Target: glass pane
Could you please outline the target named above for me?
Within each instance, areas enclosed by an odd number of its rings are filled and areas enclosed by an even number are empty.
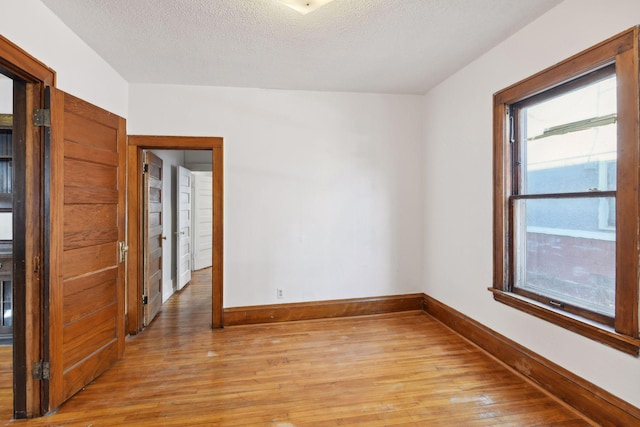
[[[615,198],[575,198],[573,199],[533,199],[516,201],[515,207],[516,287],[545,296],[552,300],[569,304],[610,316],[614,316],[615,306],[615,265],[616,261],[615,244],[615,224],[609,221],[610,212],[615,213]]]
[[[0,212],[0,240],[12,240],[12,229],[13,225],[12,218],[12,212]]]
[[[602,190],[615,190],[615,176],[617,152],[616,80],[615,75],[610,77],[542,102],[522,109],[521,124],[524,130],[525,140],[523,145],[521,162],[523,166],[522,194],[534,194],[576,192],[582,192],[595,189]],[[613,176],[606,172],[613,169]]]

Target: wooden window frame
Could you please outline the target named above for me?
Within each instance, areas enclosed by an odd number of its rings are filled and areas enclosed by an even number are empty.
[[[639,27],[633,27],[568,59],[496,93],[494,99],[493,169],[494,173],[494,283],[491,289],[495,300],[508,305],[625,352],[638,356],[640,347],[638,315],[640,264],[640,113],[639,54]],[[512,246],[512,215],[509,205],[509,199],[514,193],[514,172],[511,161],[514,149],[510,143],[510,110],[513,105],[532,98],[542,96],[549,91],[615,63],[617,80],[618,186],[616,194],[617,227],[616,232],[616,304],[613,322],[600,321],[562,310],[523,295],[512,292],[513,284],[514,252]]]

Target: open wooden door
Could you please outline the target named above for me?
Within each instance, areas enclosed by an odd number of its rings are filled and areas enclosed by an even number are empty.
[[[48,282],[45,287],[45,359],[38,372],[44,380],[45,408],[53,410],[111,366],[124,352],[124,286],[126,251],[125,239],[125,198],[126,136],[124,119],[51,87],[51,116],[50,141],[45,147],[45,185],[49,184],[49,202],[44,211],[49,233],[45,233],[48,265]]]
[[[163,215],[162,211],[163,197],[162,181],[163,163],[161,159],[150,151],[144,151],[144,191],[143,238],[146,243],[144,248],[143,271],[143,298],[144,326],[148,326],[159,312],[162,304],[162,271]]]
[[[178,165],[176,190],[177,202],[177,226],[178,230],[176,234],[177,239],[177,289],[180,290],[191,280],[191,267],[192,227],[192,174],[190,170]]]

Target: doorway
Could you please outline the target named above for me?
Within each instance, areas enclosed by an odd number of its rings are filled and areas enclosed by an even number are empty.
[[[144,249],[142,235],[143,226],[142,195],[142,160],[144,150],[206,150],[211,152],[212,188],[211,203],[213,208],[212,235],[212,262],[213,272],[211,276],[212,298],[211,304],[212,308],[211,327],[222,328],[223,324],[222,300],[223,282],[223,153],[222,138],[216,137],[135,136],[129,136],[128,143],[128,238],[130,250],[129,255],[127,299],[127,331],[131,334],[137,334],[142,330],[144,323],[143,294],[143,279],[144,267],[142,254]]]
[[[143,297],[147,297],[143,308],[147,319],[147,314],[154,311],[156,304],[152,302],[161,294],[162,305],[175,293],[183,289],[190,282],[192,271],[212,266],[212,150],[144,150],[147,160],[143,177],[144,195],[142,200],[143,206],[143,233],[148,233],[144,238],[143,257],[144,290]],[[160,275],[152,276],[153,270],[159,263],[162,270]],[[156,200],[148,200],[151,196]],[[150,321],[145,320],[146,326]]]
[[[4,249],[8,249],[10,270],[4,271],[4,282],[10,277],[11,286],[4,285],[2,318],[10,319],[11,335],[11,369],[12,381],[2,381],[12,387],[12,400],[10,395],[2,401],[13,403],[11,412],[14,418],[24,418],[41,415],[45,412],[46,398],[43,394],[43,382],[34,379],[32,370],[34,363],[42,359],[44,342],[42,324],[43,316],[42,293],[46,276],[43,270],[44,248],[44,227],[42,216],[45,180],[43,157],[45,132],[43,127],[30,125],[34,123],[34,110],[45,107],[44,86],[55,86],[55,72],[0,35],[0,73],[4,76],[2,86],[11,88],[12,95],[8,101],[12,106],[10,155],[7,146],[3,149],[4,162],[5,174],[2,179],[5,197],[3,212],[6,227],[10,224],[10,230],[3,230]],[[10,317],[8,306],[9,287],[10,289]],[[8,128],[4,127],[6,142]]]

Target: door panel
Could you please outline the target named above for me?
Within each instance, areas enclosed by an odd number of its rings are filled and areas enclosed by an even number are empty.
[[[77,205],[68,205],[64,207],[65,227],[65,250],[80,248],[87,244],[97,245],[110,242],[117,240],[118,234],[118,229],[112,225],[117,223],[117,205]]]
[[[182,289],[191,279],[191,251],[192,233],[191,229],[192,199],[191,182],[192,176],[191,171],[178,165],[177,184],[177,198],[178,202],[177,213],[178,232],[177,237],[177,271],[178,281],[177,286],[178,290]]]
[[[48,385],[48,410],[54,409],[111,366],[122,354],[124,347],[124,263],[120,262],[118,242],[124,241],[125,178],[125,124],[124,119],[58,90],[51,89],[50,208],[50,269],[48,291],[49,300],[48,331],[48,357],[51,375]]]
[[[150,151],[146,151],[144,160],[147,171],[144,175],[144,239],[146,243],[144,249],[144,270],[143,291],[148,303],[144,305],[144,326],[148,326],[161,309],[162,301],[162,269],[163,215],[162,211],[163,197],[162,181],[163,163],[161,159]]]

